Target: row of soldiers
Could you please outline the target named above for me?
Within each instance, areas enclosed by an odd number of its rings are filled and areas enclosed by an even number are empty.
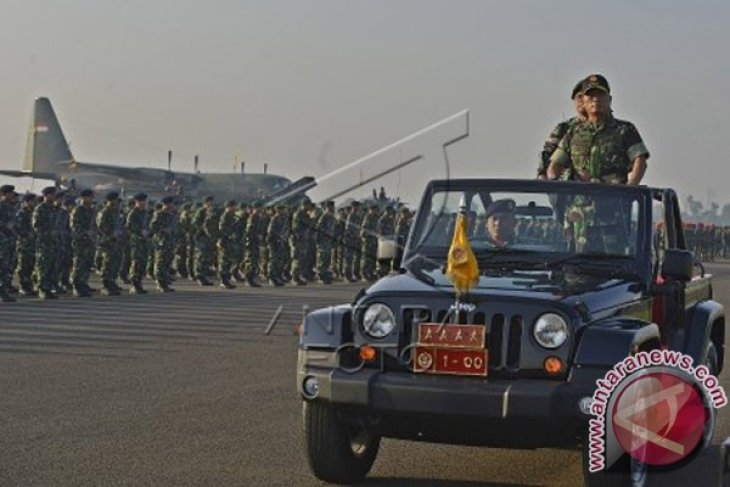
[[[373,280],[399,265],[398,261],[376,262],[378,236],[394,237],[403,245],[409,230],[412,214],[404,206],[398,214],[391,206],[381,212],[377,205],[363,209],[357,200],[336,212],[333,201],[324,202],[320,208],[307,201],[295,209],[287,206],[264,207],[261,203],[238,203],[228,200],[221,208],[210,196],[195,204],[188,202],[178,208],[172,195],[153,206],[147,204],[147,194],[137,194],[125,206],[116,192],[109,192],[101,205],[96,204],[92,190],[81,191],[78,198],[58,193],[54,187],[44,188],[40,198],[28,193],[19,199],[12,185],[0,187],[0,299],[12,302],[14,292],[49,299],[70,291],[80,297],[91,296],[96,290],[89,286],[89,276],[94,269],[101,276],[102,294],[117,295],[122,291],[118,279],[130,284],[130,293],[145,293],[143,278],[155,279],[159,292],[171,292],[174,275],[193,280],[204,286],[214,285],[209,278],[217,277],[224,288],[234,288],[233,280],[257,287],[262,278],[277,287],[289,282],[300,286],[317,279],[326,285],[335,280]],[[18,275],[19,289],[12,285],[14,273]]]
[[[723,227],[718,225],[710,224],[701,223],[685,223],[684,228],[685,238],[688,249],[694,253],[701,262],[710,262],[720,258],[725,259],[730,258],[730,226]]]

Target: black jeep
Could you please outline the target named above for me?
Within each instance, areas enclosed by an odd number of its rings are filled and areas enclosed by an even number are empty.
[[[595,381],[628,355],[659,348],[683,351],[718,375],[724,363],[724,308],[713,300],[711,280],[686,248],[676,193],[670,189],[549,181],[467,179],[431,181],[422,199],[404,252],[400,274],[387,276],[361,292],[348,304],[310,312],[302,325],[296,385],[304,401],[304,421],[309,463],[318,479],[346,484],[364,478],[375,460],[381,437],[506,448],[577,448],[583,443]],[[469,218],[468,235],[481,272],[477,284],[456,302],[454,289],[445,275],[445,264],[460,204]],[[499,206],[501,223],[486,217]]]

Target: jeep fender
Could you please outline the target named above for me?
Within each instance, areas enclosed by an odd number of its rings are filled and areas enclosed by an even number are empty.
[[[704,363],[706,350],[707,341],[711,339],[712,326],[716,321],[720,321],[724,322],[724,308],[722,304],[712,300],[700,301],[694,306],[687,311],[687,323],[686,334],[684,342],[683,352],[693,358],[695,364],[699,364]],[[724,353],[724,328],[722,334],[715,343],[716,348],[718,355],[718,367],[722,368]]]
[[[580,335],[576,351],[574,363],[578,366],[601,367],[610,368],[637,350],[643,350],[650,347],[655,343],[658,347],[660,334],[657,324],[631,319],[610,319],[587,325]]]
[[[318,309],[307,314],[302,325],[300,335],[300,347],[305,349],[314,348],[323,349],[327,348],[334,349],[343,344],[344,337],[349,333],[348,329],[351,321],[352,311],[352,305],[345,305],[333,306],[326,308]]]

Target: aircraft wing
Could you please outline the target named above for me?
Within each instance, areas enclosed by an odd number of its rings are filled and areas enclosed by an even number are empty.
[[[25,171],[11,170],[0,170],[0,175],[2,175],[17,178],[28,177],[32,178],[41,179],[56,180],[56,173],[42,173]]]

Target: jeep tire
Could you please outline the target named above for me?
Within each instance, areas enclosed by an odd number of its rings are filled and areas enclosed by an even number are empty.
[[[324,403],[306,401],[304,405],[304,416],[305,438],[308,460],[310,468],[316,477],[327,482],[342,484],[352,484],[363,480],[370,470],[376,458],[380,443],[380,437],[355,424],[342,421],[333,407]]]

